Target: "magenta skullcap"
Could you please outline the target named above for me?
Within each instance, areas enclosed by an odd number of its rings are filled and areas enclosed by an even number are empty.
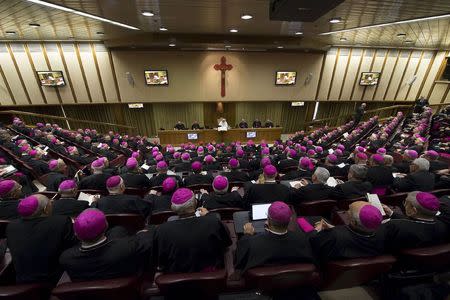
[[[112,176],[107,179],[106,184],[107,188],[113,188],[119,186],[122,181],[121,177],[119,176]]]
[[[430,193],[423,192],[419,192],[416,196],[417,203],[422,207],[427,210],[431,211],[436,212],[439,210],[440,205],[439,200],[437,197]]]
[[[155,157],[159,154],[159,151],[153,151],[152,153],[152,157],[156,158]]]
[[[361,224],[361,225],[370,230],[375,230],[381,225],[382,219],[382,215],[379,209],[372,205],[368,204],[362,207],[359,212],[359,217]]]
[[[386,149],[384,148],[380,148],[377,150],[377,154],[381,154],[382,155],[386,154]]]
[[[300,152],[305,153],[307,150],[308,149],[304,146],[300,146]]]
[[[17,183],[13,180],[2,180],[4,181],[0,181],[0,197],[3,197],[12,191],[16,184]]]
[[[425,152],[426,155],[433,159],[435,159],[439,157],[439,156],[438,152],[437,152],[433,150],[429,150]]]
[[[406,155],[412,159],[416,159],[418,156],[418,155],[417,151],[413,150],[405,150],[405,155]]]
[[[210,145],[207,146],[208,151],[212,152],[214,150],[214,146]]]
[[[194,198],[194,194],[193,193],[190,189],[184,188],[180,188],[176,190],[172,196],[171,201],[172,204],[177,205],[182,205],[191,200]]]
[[[31,150],[28,154],[33,157],[35,157],[37,154],[37,150],[33,149],[34,150]]]
[[[194,161],[191,165],[192,170],[194,171],[198,171],[202,170],[202,163],[198,161]]]
[[[356,150],[361,153],[364,152],[365,152],[366,149],[364,147],[360,146],[359,146],[355,148],[357,149]]]
[[[164,161],[159,161],[156,166],[157,169],[159,170],[163,170],[168,168],[168,166],[166,162]]]
[[[239,161],[237,159],[233,158],[232,157],[229,161],[229,163],[228,163],[231,168],[238,168],[239,166]]]
[[[162,185],[162,189],[164,193],[168,193],[173,191],[176,188],[177,184],[176,179],[172,177],[168,177],[163,181]]]
[[[317,146],[315,149],[317,153],[322,153],[323,152],[323,148],[321,146]]]
[[[129,169],[135,169],[137,167],[138,163],[138,162],[135,158],[131,157],[132,158],[128,158],[126,163],[126,167]]]
[[[58,167],[58,160],[50,160],[48,164],[49,168],[49,169],[53,171],[54,170]]]
[[[75,180],[64,180],[59,186],[59,191],[64,191],[73,189],[77,187],[77,184]]]
[[[261,151],[262,155],[269,155],[270,153],[270,149],[268,148],[263,148]]]
[[[31,216],[35,213],[38,208],[39,204],[38,198],[36,196],[32,195],[21,200],[18,205],[17,210],[20,216],[25,217],[27,217]]]
[[[338,149],[337,148],[334,152],[335,155],[338,156],[342,156],[343,154],[342,150]]]
[[[291,158],[295,158],[297,156],[297,152],[293,149],[290,149],[289,151],[289,155]]]
[[[368,158],[366,154],[362,152],[358,152],[356,156],[358,159],[363,160],[367,160]]]
[[[0,164],[5,164],[6,162],[5,158],[1,157],[0,158]]]
[[[266,157],[264,158],[262,158],[260,162],[262,168],[266,167],[266,166],[271,164],[271,162],[270,158]]]
[[[288,224],[290,221],[292,213],[291,210],[287,204],[283,202],[279,201],[275,201],[269,206],[268,211],[268,217],[269,219],[281,224]]]
[[[314,149],[310,149],[307,151],[307,155],[310,156],[314,156],[316,153]]]
[[[209,155],[208,155],[206,156],[205,156],[204,160],[206,163],[210,163],[214,161],[214,160],[213,156]]]
[[[204,151],[204,150],[203,146],[199,146],[197,149],[198,154],[199,153],[203,153]]]
[[[181,157],[182,160],[190,160],[190,154],[185,152],[185,153],[182,154]]]
[[[345,146],[341,144],[340,143],[337,147],[337,149],[338,149],[342,151],[346,150],[345,149]]]
[[[164,159],[162,158],[164,158],[162,154],[158,154],[155,158],[156,161],[160,161]]]
[[[104,162],[103,160],[99,158],[100,159],[95,160],[91,163],[91,167],[94,168],[100,168],[104,167]]]
[[[108,226],[106,218],[103,212],[97,209],[90,208],[85,210],[76,218],[73,226],[75,234],[80,240],[85,241],[91,241],[95,240],[101,236],[106,230]]]
[[[173,158],[175,159],[179,159],[181,155],[181,153],[180,152],[176,152],[173,154]]]
[[[384,157],[380,154],[374,154],[374,156],[373,154],[371,158],[374,159],[372,160],[379,164],[384,164]]]
[[[132,152],[131,157],[136,158],[140,157],[139,156],[139,152]]]
[[[263,170],[264,174],[271,177],[277,174],[277,170],[275,166],[271,165],[266,165],[268,166],[265,166]]]
[[[303,169],[308,169],[311,163],[311,160],[309,158],[305,157],[303,157],[300,161],[300,167]]]
[[[27,144],[24,144],[22,147],[21,145],[20,152],[25,152],[29,149],[29,145]]]
[[[115,144],[119,144],[119,140],[116,138],[115,138],[111,141]]]
[[[213,184],[213,188],[220,191],[226,189],[228,186],[228,181],[227,177],[218,175],[214,179]]]
[[[331,154],[327,156],[328,161],[333,162],[331,163],[336,163],[338,159],[336,155],[335,154]]]
[[[239,149],[236,151],[236,155],[239,157],[243,157],[244,155],[244,151],[241,149]]]
[[[307,143],[308,145],[312,145],[313,143],[313,141],[312,140],[308,140]]]

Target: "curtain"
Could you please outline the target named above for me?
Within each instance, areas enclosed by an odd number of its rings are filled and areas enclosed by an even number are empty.
[[[140,109],[130,109],[127,105],[123,105],[122,109],[124,113],[125,123],[127,125],[132,126],[137,128],[135,134],[143,135],[152,136],[156,135],[156,130],[152,104],[144,104],[144,107]]]
[[[268,118],[273,122],[275,126],[281,126],[282,116],[282,110],[283,102],[240,102],[236,104],[236,123],[240,123],[241,119],[245,119],[250,127],[254,120],[259,119],[263,125]]]
[[[174,125],[179,121],[183,122],[186,126],[186,127],[190,127],[194,121],[198,121],[200,124],[204,124],[203,103],[152,103],[154,124],[157,129],[163,128],[167,130],[173,129]]]
[[[93,121],[100,122],[104,122],[117,124],[118,123],[115,116],[114,111],[113,105],[97,104],[90,104],[86,105],[65,105],[64,108],[67,117],[76,119]],[[91,124],[82,122],[70,121],[69,122],[73,130],[80,128],[87,128],[91,127],[96,129],[99,132],[107,132],[111,130],[116,131],[122,132],[124,130],[114,126],[105,125],[97,124]]]

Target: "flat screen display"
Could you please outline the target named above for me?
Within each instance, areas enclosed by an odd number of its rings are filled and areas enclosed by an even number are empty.
[[[252,220],[254,221],[259,220],[263,220],[267,219],[268,209],[270,207],[271,203],[267,204],[258,204],[252,205]]]
[[[196,133],[190,133],[186,136],[188,136],[188,140],[197,140],[198,138],[198,134]]]
[[[66,84],[63,75],[62,71],[37,71],[37,73],[41,86],[58,87],[67,85]]]
[[[146,84],[149,85],[168,85],[169,83],[168,78],[168,74],[167,70],[149,70],[145,71],[145,76]]]
[[[381,73],[377,72],[362,72],[361,75],[360,81],[360,85],[365,86],[372,86],[377,85],[380,77]]]
[[[256,132],[246,132],[246,137],[249,138],[256,138]]]
[[[278,85],[295,85],[297,72],[293,71],[277,71],[276,74],[276,80],[275,84]]]

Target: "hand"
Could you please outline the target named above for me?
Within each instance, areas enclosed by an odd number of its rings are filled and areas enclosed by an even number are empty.
[[[244,228],[244,234],[249,235],[253,235],[255,234],[255,230],[252,224],[250,223],[246,223],[243,228]]]
[[[93,201],[91,202],[97,202],[101,197],[101,195],[99,194],[95,194],[93,198]]]
[[[309,181],[305,179],[301,179],[300,182],[302,186],[305,186],[309,184]]]
[[[442,169],[444,170],[439,170],[438,169],[437,174],[442,175],[449,175],[450,173],[450,169]]]
[[[398,173],[396,177],[399,178],[403,178],[407,176],[407,175],[403,173],[399,173],[399,175]]]
[[[206,208],[202,207],[198,208],[197,211],[199,211],[200,215],[203,216],[207,215],[209,212]]]
[[[208,194],[208,191],[204,189],[200,189],[200,193],[203,194]]]
[[[231,192],[234,192],[239,190],[239,187],[238,186],[234,186],[233,188],[232,186]]]
[[[382,207],[385,212],[387,216],[391,217],[393,213],[393,210],[391,208],[384,204],[382,204]]]
[[[157,191],[155,190],[150,190],[149,194],[152,195],[156,195],[157,193]]]
[[[302,184],[300,183],[298,183],[294,185],[295,190],[296,189],[300,189],[302,186]]]
[[[337,184],[341,184],[345,182],[344,181],[339,179],[336,179]]]

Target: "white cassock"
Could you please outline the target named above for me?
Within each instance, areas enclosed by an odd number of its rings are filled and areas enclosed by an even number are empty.
[[[228,128],[228,124],[226,120],[224,119],[223,119],[219,122],[218,126],[218,130],[221,131],[226,131]]]

